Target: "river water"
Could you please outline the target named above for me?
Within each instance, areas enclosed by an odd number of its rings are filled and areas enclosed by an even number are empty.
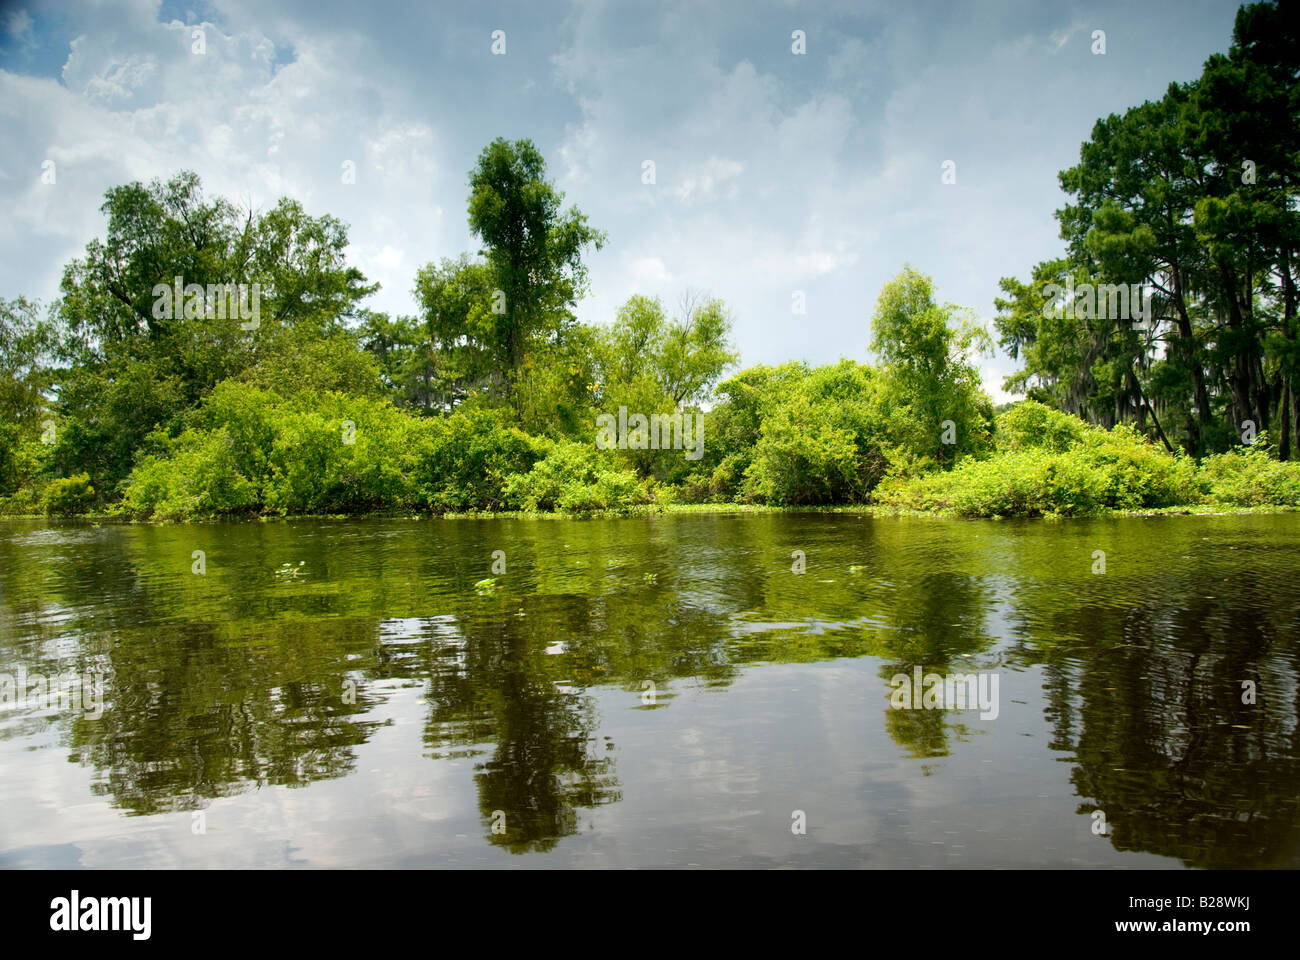
[[[602,519],[367,520],[142,526],[0,521],[0,867],[1300,867],[1300,514],[1014,522],[871,518],[863,515],[774,513]]]

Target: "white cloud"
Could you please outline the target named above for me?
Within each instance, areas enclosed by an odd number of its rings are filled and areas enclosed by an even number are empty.
[[[629,272],[635,284],[634,292],[641,292],[646,289],[657,290],[671,283],[673,278],[660,258],[656,257],[641,257],[633,260],[630,265]]]
[[[1091,16],[1123,39],[1105,58],[1054,56],[1087,26],[1017,0],[982,8],[830,4],[798,12],[809,41],[806,57],[789,53],[790,11],[780,3],[702,5],[671,0],[649,7],[582,2],[562,10],[515,7],[477,13],[288,1],[218,0],[204,25],[206,54],[191,53],[193,24],[160,20],[157,0],[77,5],[66,35],[41,33],[47,18],[16,12],[3,21],[7,35],[67,53],[61,68],[30,76],[19,53],[0,54],[0,139],[6,146],[0,201],[12,227],[0,235],[0,293],[52,297],[63,264],[105,229],[98,209],[106,188],[194,168],[210,192],[264,209],[284,193],[349,224],[356,263],[383,286],[372,307],[410,313],[414,272],[421,264],[478,247],[466,234],[467,171],[491,137],[533,138],[568,196],[611,241],[589,260],[593,296],[578,307],[583,321],[604,322],[632,292],[652,292],[670,301],[687,285],[722,297],[732,306],[743,363],[863,356],[869,319],[880,287],[906,262],[934,275],[940,297],[988,311],[1002,275],[1021,275],[1061,247],[1051,210],[1063,203],[1055,172],[1071,164],[1095,117],[1160,94],[1170,79],[1188,79],[1210,51],[1227,46],[1233,0],[1192,0],[1179,45],[1157,43],[1168,25],[1133,5],[1105,1]],[[499,24],[510,33],[509,56],[491,57],[488,35]],[[791,291],[806,291],[808,315],[791,317]],[[957,184],[940,184],[940,164],[950,158],[957,164]],[[57,184],[41,184],[41,163],[57,163]],[[656,162],[657,184],[640,181],[646,159]],[[343,162],[356,163],[356,183],[342,183]]]
[[[4,28],[7,35],[14,40],[25,46],[34,45],[33,20],[26,10],[21,9],[12,10],[6,15]]]
[[[47,258],[35,272],[19,269],[28,239],[12,233],[1,239],[8,267],[0,267],[8,294],[53,295],[62,265],[105,227],[98,211],[105,189],[132,180],[166,179],[184,168],[199,172],[207,192],[264,210],[282,195],[296,197],[315,215],[330,213],[350,224],[354,251],[377,251],[368,259],[386,287],[372,305],[408,312],[414,265],[405,250],[413,250],[422,262],[439,252],[441,213],[433,197],[439,170],[434,126],[406,115],[405,97],[352,75],[342,65],[356,62],[362,47],[346,36],[299,44],[293,61],[275,65],[275,43],[254,29],[226,31],[204,23],[206,53],[192,53],[189,25],[128,17],[111,27],[91,21],[70,43],[61,83],[0,71],[0,96],[8,106],[0,120],[6,141],[17,145],[14,167],[30,172],[0,185],[0,201],[23,232],[50,240],[40,245]],[[41,163],[48,158],[56,162],[56,184],[40,183]],[[356,184],[343,184],[342,162],[356,163]]]
[[[674,191],[677,197],[682,203],[703,202],[713,199],[715,186],[741,174],[745,166],[740,162],[711,157],[693,172],[688,172],[679,182]]]
[[[1087,28],[1086,22],[1079,20],[1075,20],[1067,27],[1056,30],[1049,35],[1049,39],[1055,51],[1060,51],[1081,31]]]

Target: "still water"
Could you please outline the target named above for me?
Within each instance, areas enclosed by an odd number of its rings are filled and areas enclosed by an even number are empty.
[[[316,521],[151,527],[0,521],[0,867],[1300,867],[1300,515],[1007,522],[876,519],[857,515],[753,514],[586,520],[550,519]],[[975,674],[995,702],[963,704],[925,678]],[[924,679],[912,706],[900,705],[915,676]]]

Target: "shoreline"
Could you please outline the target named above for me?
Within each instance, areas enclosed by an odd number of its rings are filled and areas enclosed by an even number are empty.
[[[1268,515],[1300,512],[1300,507],[1285,505],[1264,505],[1248,507],[1217,503],[1123,510],[1113,509],[1084,514],[1040,513],[1029,515],[964,515],[952,510],[914,510],[868,504],[836,505],[808,505],[710,504],[649,505],[592,511],[489,510],[432,512],[380,511],[339,514],[258,514],[182,519],[137,519],[114,513],[93,513],[65,516],[41,514],[0,514],[0,521],[24,520],[153,526],[232,523],[247,524],[297,521],[404,520],[420,521],[506,519],[549,520],[627,519],[669,515],[801,514],[848,514],[866,516],[876,519],[904,519],[975,521],[1057,521],[1176,516],[1229,516]]]

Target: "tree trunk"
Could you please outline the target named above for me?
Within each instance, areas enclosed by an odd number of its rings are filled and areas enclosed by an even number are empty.
[[[1291,386],[1287,379],[1283,377],[1283,382],[1279,410],[1280,436],[1278,449],[1280,460],[1285,461],[1290,460],[1291,438],[1291,426],[1290,405],[1293,401]]]
[[[1176,268],[1173,272],[1174,282],[1174,301],[1176,310],[1180,353],[1193,381],[1196,420],[1189,420],[1188,433],[1193,455],[1200,456],[1204,451],[1204,435],[1210,424],[1210,405],[1204,370],[1200,361],[1200,352],[1197,346],[1183,291],[1181,274]]]
[[[1132,370],[1127,370],[1126,375],[1129,381],[1130,387],[1136,394],[1139,400],[1139,423],[1142,423],[1141,416],[1142,411],[1149,413],[1156,432],[1168,452],[1175,453],[1174,449],[1167,437],[1152,406],[1142,390],[1140,382]]]

